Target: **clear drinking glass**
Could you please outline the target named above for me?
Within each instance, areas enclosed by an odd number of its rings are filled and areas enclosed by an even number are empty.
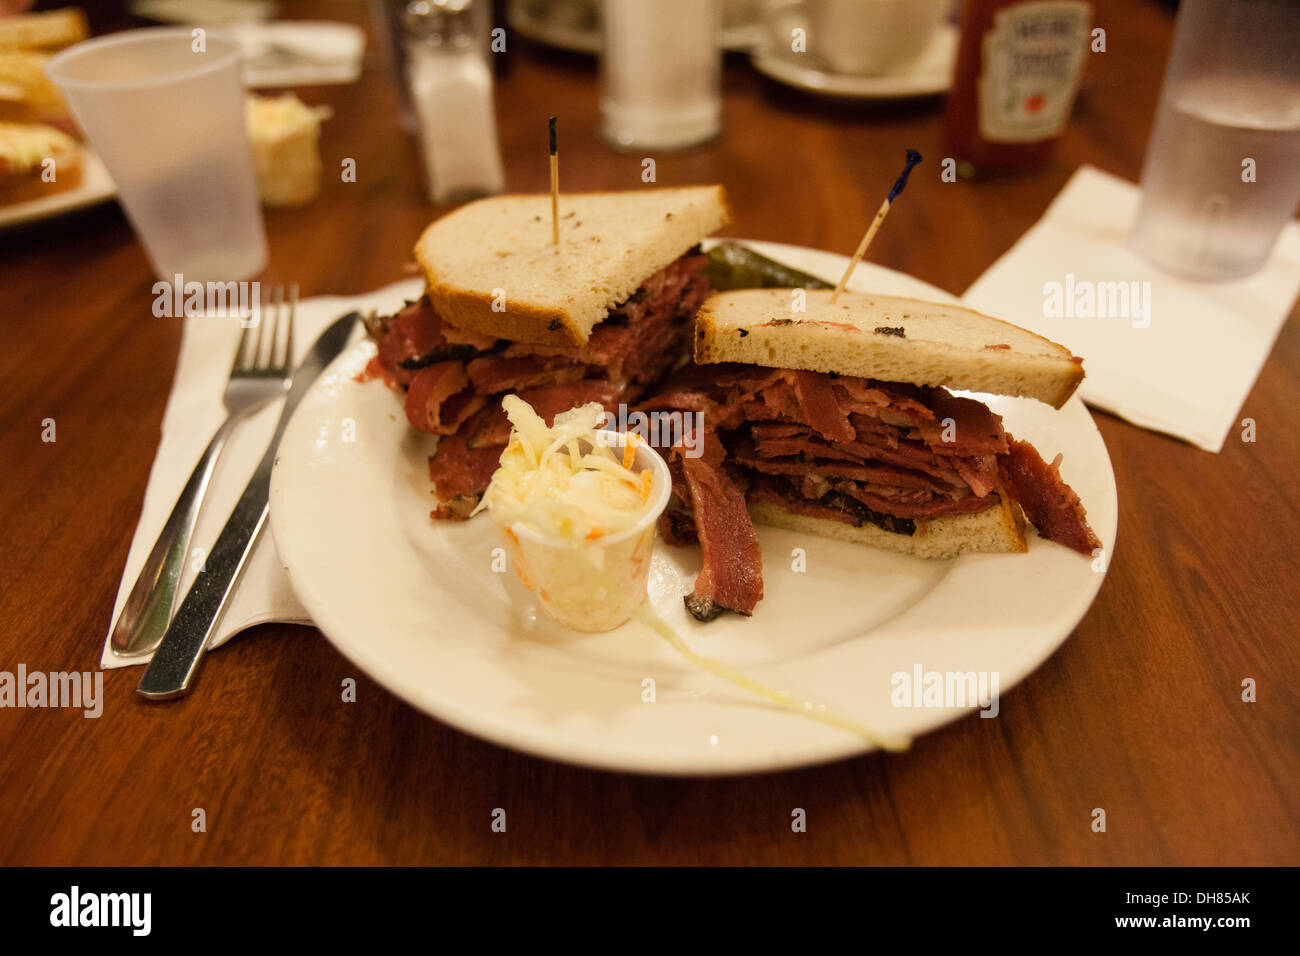
[[[654,148],[671,149],[694,145],[716,136],[721,128],[721,52],[718,42],[721,12],[719,0],[605,0],[602,8],[604,40],[601,61],[602,87],[601,94],[602,134],[609,143],[619,149]]]
[[[55,56],[47,66],[48,75],[63,89],[72,111],[118,187],[120,199],[158,277],[170,281],[180,274],[187,281],[238,281],[258,274],[266,265],[267,247],[245,119],[240,48],[233,40],[185,27],[125,31],[80,43]]]
[[[1150,261],[1169,271],[1197,279],[1224,279],[1251,274],[1264,264],[1279,233],[1300,202],[1300,3],[1295,0],[1183,0],[1177,20],[1174,44],[1142,173],[1142,200],[1131,243]]]

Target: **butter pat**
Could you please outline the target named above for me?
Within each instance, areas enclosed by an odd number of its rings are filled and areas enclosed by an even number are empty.
[[[253,154],[260,197],[265,206],[288,207],[305,205],[315,199],[320,191],[322,172],[319,145],[320,122],[333,114],[329,107],[307,107],[293,93],[276,97],[249,96],[246,105],[247,128]]]

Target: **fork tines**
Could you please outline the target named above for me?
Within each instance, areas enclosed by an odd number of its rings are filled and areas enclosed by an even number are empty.
[[[269,372],[291,369],[294,358],[293,320],[298,298],[298,284],[293,282],[289,287],[287,303],[285,286],[276,284],[273,288],[267,305],[259,304],[242,324],[241,336],[235,355],[232,373]],[[269,324],[269,333],[264,331]]]

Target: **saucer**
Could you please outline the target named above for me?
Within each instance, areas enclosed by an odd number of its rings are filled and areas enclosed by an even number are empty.
[[[537,5],[526,2],[511,2],[507,8],[507,23],[511,29],[536,42],[573,52],[598,55],[603,48],[603,37],[599,21],[599,11],[594,9],[588,17],[581,16],[581,8],[567,18],[553,18],[545,16]],[[760,20],[723,25],[718,36],[718,44],[723,50],[743,52],[753,50],[764,42],[766,30]]]
[[[810,93],[844,99],[887,100],[943,94],[951,87],[959,40],[959,29],[953,24],[942,24],[917,60],[893,73],[875,76],[834,73],[814,53],[796,53],[773,44],[769,38],[753,54],[751,60],[757,70],[775,81]]]

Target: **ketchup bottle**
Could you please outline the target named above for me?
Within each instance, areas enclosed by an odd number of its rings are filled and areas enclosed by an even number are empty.
[[[966,0],[953,87],[947,101],[946,142],[964,177],[994,171],[1031,169],[1044,165],[1065,129],[1077,91],[1089,45],[1092,6],[1084,0]]]

